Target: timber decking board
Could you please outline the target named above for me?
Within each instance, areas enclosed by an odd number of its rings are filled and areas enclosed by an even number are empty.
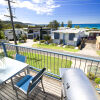
[[[46,93],[43,92],[41,86],[41,84],[40,84],[32,91],[31,95],[30,95],[28,100],[60,100],[61,92],[61,82],[51,78],[44,76],[43,78],[43,82],[45,90]],[[17,100],[15,90],[13,90],[12,85],[10,81],[11,80],[7,81],[8,82],[1,87],[3,88],[0,88],[0,100]],[[27,100],[27,96],[22,92],[20,91],[18,91],[19,100]],[[14,84],[24,76],[18,76],[13,78]],[[32,75],[35,75],[35,73],[31,72]]]

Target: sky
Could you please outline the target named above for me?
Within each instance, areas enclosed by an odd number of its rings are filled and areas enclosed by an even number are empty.
[[[75,24],[95,23],[100,23],[100,0],[11,0],[15,2],[16,3],[11,3],[13,15],[17,17],[13,19],[15,20],[13,21],[19,21],[27,23],[38,24],[48,24],[50,21],[55,20],[56,20],[61,23],[63,21],[65,24],[69,21],[67,20],[72,20],[72,23]],[[9,10],[7,9],[8,7],[7,1],[3,0],[0,0],[0,19],[3,20],[10,20],[8,16],[7,18],[5,15],[9,15]]]

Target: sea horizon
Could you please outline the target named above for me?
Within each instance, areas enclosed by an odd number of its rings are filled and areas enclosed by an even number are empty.
[[[91,28],[95,28],[100,29],[100,23],[95,24],[97,23],[91,24],[92,23],[88,24],[72,24],[72,28],[74,28],[74,27],[79,25],[81,29],[82,28],[87,28],[85,27]],[[35,25],[49,25],[47,24],[32,24]],[[64,27],[67,27],[68,24],[64,24]],[[60,23],[60,25],[61,25],[61,24]]]
[[[72,24],[72,28],[74,28],[74,27],[79,25],[81,29],[82,28],[87,28],[85,27],[91,28],[95,28],[100,29],[100,24]],[[68,26],[66,25],[68,24],[64,24],[64,27]]]

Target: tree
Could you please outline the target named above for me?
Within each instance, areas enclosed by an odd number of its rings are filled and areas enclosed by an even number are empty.
[[[5,38],[4,33],[4,32],[0,30],[0,39],[4,39]]]
[[[61,26],[62,27],[64,27],[64,23],[62,21]]]
[[[0,19],[0,31],[3,30],[4,26],[3,27],[3,23]]]
[[[24,27],[20,24],[15,24],[15,28],[22,28]]]
[[[72,28],[72,21],[70,19],[68,22],[67,28],[68,27]]]
[[[59,22],[56,20],[51,21],[53,22],[49,22],[48,27],[57,29],[59,26]]]
[[[98,29],[94,27],[93,27],[92,29]]]
[[[78,25],[76,25],[75,28],[79,29],[81,27]]]

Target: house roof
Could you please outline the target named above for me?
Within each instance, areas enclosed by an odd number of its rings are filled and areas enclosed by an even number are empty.
[[[13,31],[13,29],[5,29],[5,31]],[[24,30],[21,28],[15,28],[15,30]]]
[[[81,29],[83,30],[79,29],[67,29],[63,30],[56,30],[51,32],[60,33],[76,33],[76,34],[80,32],[83,32],[85,30]]]
[[[97,33],[100,33],[100,31],[89,31],[89,33],[95,33],[93,34]]]

